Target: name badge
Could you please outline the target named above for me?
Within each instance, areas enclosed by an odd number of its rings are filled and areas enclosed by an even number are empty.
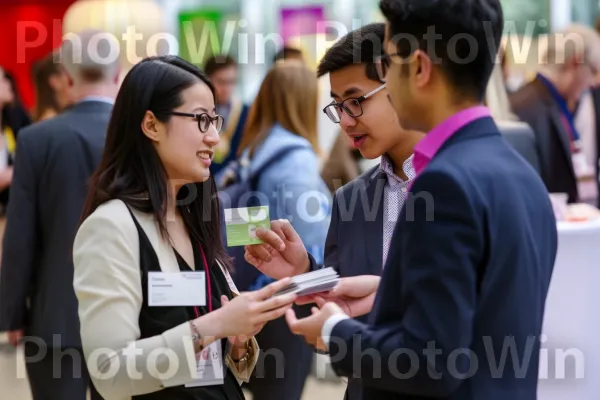
[[[221,344],[220,340],[211,344],[200,353],[196,354],[197,364],[196,379],[192,382],[185,385],[185,387],[196,387],[218,385],[224,385],[224,369],[221,350]]]
[[[205,271],[195,271],[193,272],[177,272],[173,273],[157,272],[148,272],[148,300],[149,306],[161,307],[172,306],[205,306],[207,300],[206,296]]]

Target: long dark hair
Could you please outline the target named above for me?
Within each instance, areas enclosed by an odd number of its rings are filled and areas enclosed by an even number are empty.
[[[170,188],[166,171],[150,140],[142,133],[141,126],[146,110],[152,111],[157,119],[165,123],[169,121],[171,111],[183,104],[182,92],[198,82],[206,84],[215,95],[214,87],[204,73],[195,66],[176,56],[149,57],[135,65],[125,78],[117,96],[108,128],[105,148],[101,162],[92,178],[82,218],[82,222],[100,205],[112,199],[120,199],[128,205],[143,212],[153,214],[164,237],[168,237],[166,226],[166,206]],[[177,205],[192,239],[203,246],[208,260],[218,260],[230,269],[231,263],[222,243],[220,229],[220,211],[215,181],[212,175],[206,182],[185,185],[177,195]]]
[[[50,53],[50,54],[38,61],[33,65],[31,73],[35,88],[36,96],[36,103],[32,114],[35,121],[39,121],[45,112],[50,109],[57,113],[60,112],[60,107],[57,100],[55,91],[54,90],[50,83],[50,78],[55,75],[59,75],[64,72],[61,64],[54,61],[54,54]]]

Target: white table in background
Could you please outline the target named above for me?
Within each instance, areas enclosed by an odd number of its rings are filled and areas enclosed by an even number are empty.
[[[538,388],[538,400],[600,400],[600,221],[578,223],[558,223],[558,250],[557,257],[547,299],[543,330],[546,340],[542,345],[540,361],[540,378]]]

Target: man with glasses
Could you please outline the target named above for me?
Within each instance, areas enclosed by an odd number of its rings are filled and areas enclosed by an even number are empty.
[[[325,248],[325,266],[335,268],[342,277],[353,277],[338,287],[338,293],[347,284],[359,279],[370,284],[377,284],[388,254],[393,230],[400,211],[407,197],[409,183],[414,176],[412,161],[413,148],[424,135],[420,132],[403,129],[388,98],[385,85],[378,75],[375,61],[382,55],[385,26],[380,23],[367,25],[345,36],[327,51],[318,68],[319,77],[329,74],[332,102],[323,110],[332,121],[339,124],[353,146],[367,159],[381,158],[380,164],[338,190],[334,196],[331,221]],[[268,244],[246,247],[246,260],[261,270],[265,274],[277,279],[306,272],[317,267],[288,221],[272,221],[272,231],[258,230],[257,235]],[[355,307],[353,315],[366,322],[371,299],[359,310]],[[360,383],[352,379],[349,384],[349,399],[359,398]],[[280,252],[276,250],[283,241],[287,247]]]
[[[586,26],[574,25],[561,32],[553,34],[548,42],[543,69],[538,73],[535,79],[511,95],[511,101],[514,112],[534,129],[542,168],[542,177],[550,193],[568,193],[569,202],[586,202],[594,205],[598,204],[598,166],[600,151],[600,136],[595,131],[594,126],[596,122],[593,113],[588,115],[581,125],[577,124],[576,117],[577,109],[586,91],[595,86],[600,64],[600,38],[594,30]]]

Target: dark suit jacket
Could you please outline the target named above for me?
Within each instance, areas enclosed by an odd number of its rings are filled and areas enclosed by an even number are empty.
[[[88,181],[99,162],[103,151],[107,127],[112,107],[109,103],[87,101],[78,104],[57,117],[29,126],[21,131],[18,139],[12,187],[3,246],[2,263],[0,270],[0,331],[24,329],[26,335],[39,337],[50,346],[81,346],[76,298],[73,287],[72,247],[88,188]],[[60,335],[60,341],[53,341],[53,335]]]
[[[246,124],[249,112],[249,106],[244,104],[242,107],[237,125],[234,132],[232,136],[228,155],[225,158],[221,163],[213,163],[210,168],[213,175],[215,175],[218,173],[231,162],[238,158],[237,153],[239,148]]]
[[[593,167],[600,173],[600,86],[597,86],[591,89],[591,93],[594,104],[595,119],[596,135],[596,154],[597,158],[596,163]],[[600,193],[600,178],[598,178],[598,193]],[[599,195],[598,203],[597,207],[600,207],[600,197]]]
[[[369,325],[351,319],[340,322],[334,327],[329,348],[333,367],[338,375],[361,375],[364,400],[386,399],[419,400],[429,399],[470,400],[530,400],[536,398],[539,356],[539,343],[546,297],[556,253],[557,240],[556,223],[546,189],[535,171],[501,136],[491,117],[476,121],[463,128],[449,140],[415,181],[396,228]],[[515,371],[508,355],[506,367],[497,374],[490,367],[490,363],[499,363],[503,346],[515,343],[521,361],[527,356],[528,368]],[[478,364],[469,365],[468,358],[458,352],[469,352],[477,357]]]
[[[337,190],[333,200],[331,219],[325,246],[325,266],[335,268],[342,277],[347,277],[361,275],[381,275],[382,270],[383,234],[383,220],[384,204],[383,200],[384,186],[386,181],[385,174],[376,166]]]
[[[384,203],[383,199],[384,187],[386,180],[385,174],[381,170],[376,166],[337,190],[333,200],[331,220],[325,247],[325,266],[335,268],[342,277],[346,277],[362,275],[381,275],[383,268],[382,262],[383,244],[383,223]],[[362,399],[362,385],[359,379],[350,378],[348,382],[348,387],[346,396],[348,400]],[[357,318],[360,322],[368,322],[370,315]]]
[[[569,194],[569,203],[578,201],[577,183],[572,163],[569,135],[561,122],[561,113],[549,90],[540,79],[537,78],[510,95],[510,99],[513,110],[521,120],[529,124],[535,132],[542,173],[542,178],[549,192],[560,192]]]

